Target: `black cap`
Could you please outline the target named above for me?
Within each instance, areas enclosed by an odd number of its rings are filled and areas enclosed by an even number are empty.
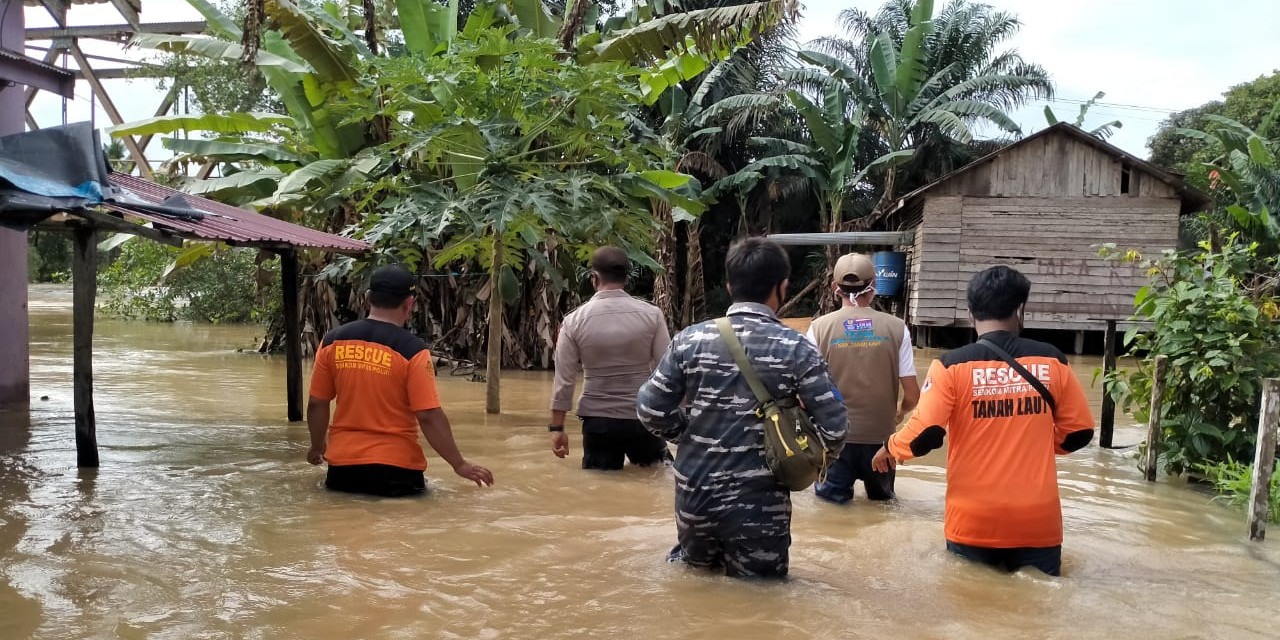
[[[375,269],[371,275],[369,288],[371,292],[401,297],[406,297],[415,293],[416,277],[401,265],[388,265]]]

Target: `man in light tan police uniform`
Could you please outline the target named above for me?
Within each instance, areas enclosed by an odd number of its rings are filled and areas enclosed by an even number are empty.
[[[592,280],[596,293],[590,300],[566,316],[557,339],[550,428],[553,454],[562,458],[568,456],[569,440],[564,430],[566,414],[573,406],[573,393],[578,373],[583,373],[584,382],[577,413],[582,420],[583,469],[622,470],[625,457],[635,465],[647,466],[670,460],[670,454],[665,441],[647,431],[636,418],[636,394],[667,349],[670,340],[664,316],[656,306],[630,296],[625,289],[631,269],[630,260],[621,248],[606,246],[598,249],[591,258]]]
[[[844,503],[853,499],[853,482],[862,480],[869,500],[886,500],[894,498],[894,470],[882,474],[872,469],[872,458],[908,411],[914,408],[920,396],[909,333],[903,320],[870,308],[875,295],[875,271],[871,258],[862,254],[847,254],[838,260],[834,270],[833,292],[842,301],[842,308],[814,320],[807,335],[828,362],[830,375],[843,398],[848,413],[849,427],[845,446],[837,460],[829,469],[826,481],[815,485],[816,495],[831,502]]]

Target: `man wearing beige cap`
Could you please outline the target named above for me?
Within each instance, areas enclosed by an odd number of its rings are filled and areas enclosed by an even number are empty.
[[[829,468],[826,480],[815,485],[816,495],[831,502],[844,503],[853,499],[853,483],[860,479],[870,500],[894,499],[894,472],[892,468],[885,473],[876,472],[871,465],[872,458],[906,413],[914,408],[920,396],[909,333],[903,320],[870,308],[875,295],[875,271],[871,258],[862,254],[846,254],[837,261],[834,271],[833,293],[841,300],[842,308],[814,320],[807,335],[828,362],[830,375],[843,398],[848,412],[849,426],[845,447],[836,462]]]

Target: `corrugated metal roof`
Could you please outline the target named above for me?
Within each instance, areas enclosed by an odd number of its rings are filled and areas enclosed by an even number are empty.
[[[362,241],[323,232],[275,218],[186,193],[129,175],[113,172],[109,179],[113,185],[125,190],[145,202],[159,204],[171,196],[181,196],[196,209],[206,214],[202,220],[184,220],[118,203],[104,204],[106,209],[149,221],[157,228],[169,231],[179,236],[192,239],[222,241],[234,245],[276,248],[292,247],[322,249],[341,253],[356,254],[366,252],[371,246]]]

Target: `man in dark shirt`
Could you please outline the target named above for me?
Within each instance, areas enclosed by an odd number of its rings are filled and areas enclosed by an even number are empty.
[[[432,357],[422,340],[403,328],[414,308],[416,278],[402,266],[390,265],[376,269],[370,278],[369,317],[340,326],[325,335],[315,361],[307,415],[312,445],[306,457],[311,464],[330,463],[325,485],[332,490],[388,496],[412,495],[425,490],[424,470],[428,464],[418,439],[419,431],[458,475],[481,485],[491,485],[494,479],[489,469],[466,462],[457,447],[437,393]],[[330,405],[335,398],[338,406],[330,424]]]
[[[676,515],[679,544],[669,559],[700,567],[723,567],[728,575],[743,577],[781,577],[787,574],[790,541],[791,493],[773,476],[765,460],[763,420],[755,414],[757,402],[713,320],[689,327],[676,336],[650,379],[641,387],[637,403],[638,416],[650,431],[678,444],[674,466],[676,482]],[[838,453],[847,431],[846,410],[828,375],[826,364],[810,341],[781,323],[775,313],[785,297],[790,264],[780,246],[761,238],[747,238],[731,247],[726,260],[727,283],[734,302],[726,314],[765,387],[779,399],[797,395],[813,418],[833,459]]]

